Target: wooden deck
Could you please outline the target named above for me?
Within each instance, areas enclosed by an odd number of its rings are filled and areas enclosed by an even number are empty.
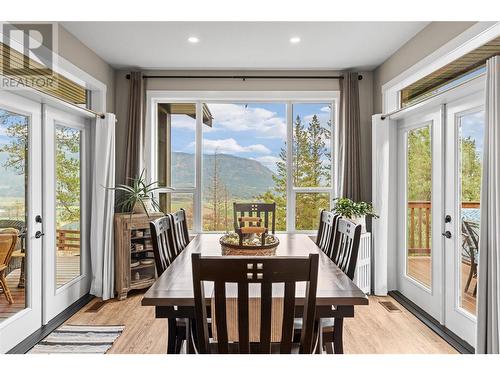
[[[428,256],[415,256],[408,258],[408,275],[424,284],[428,286],[431,284],[430,257]],[[462,261],[461,288],[461,295],[462,307],[467,311],[475,315],[476,313],[476,297],[473,296],[473,291],[477,281],[477,279],[472,279],[471,283],[467,292],[464,291],[464,287],[468,277],[470,269],[470,265]]]
[[[7,276],[7,282],[13,296],[14,302],[12,305],[8,303],[2,291],[0,294],[0,322],[14,315],[25,308],[25,288],[18,288],[20,273],[20,269],[16,269]],[[58,256],[57,261],[57,286],[60,287],[75,278],[80,274],[80,256],[62,255],[64,256]]]

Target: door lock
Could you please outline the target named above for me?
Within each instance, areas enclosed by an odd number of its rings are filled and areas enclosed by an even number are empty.
[[[36,215],[35,220],[36,223],[42,223],[42,219],[41,215]]]
[[[452,235],[450,231],[444,231],[446,232],[442,233],[443,236],[449,239],[453,236]]]
[[[451,215],[446,215],[445,218],[445,223],[450,223],[452,220]]]

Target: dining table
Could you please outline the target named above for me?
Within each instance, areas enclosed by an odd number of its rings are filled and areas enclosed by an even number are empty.
[[[191,254],[200,253],[204,256],[224,256],[219,240],[222,234],[212,233],[205,233],[194,236],[186,247],[148,290],[142,298],[142,306],[155,306],[155,317],[161,319],[168,319],[168,334],[167,353],[172,354],[176,352],[178,335],[192,339],[192,323],[195,317],[195,305],[193,289]],[[334,318],[334,353],[343,353],[343,331],[342,327],[344,318],[354,318],[354,307],[360,305],[369,305],[368,297],[355,284],[315,243],[308,234],[276,234],[279,240],[279,244],[273,256],[300,257],[307,256],[311,253],[319,253],[319,262],[316,305],[316,318],[319,328],[321,319]],[[296,294],[296,315],[300,318],[305,295],[305,283],[297,283]],[[207,309],[211,303],[213,292],[211,283],[204,283]],[[186,326],[182,327],[175,322],[180,319],[184,320]],[[186,346],[192,350],[194,344]]]

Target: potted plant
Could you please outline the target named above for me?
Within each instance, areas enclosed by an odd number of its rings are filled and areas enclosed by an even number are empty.
[[[343,217],[348,219],[354,223],[362,225],[362,232],[366,232],[366,216],[377,218],[379,217],[375,212],[372,204],[363,201],[359,202],[355,202],[348,198],[338,198],[334,200],[334,205],[333,212],[339,214]]]
[[[156,181],[148,184],[146,183],[145,170],[143,170],[139,177],[131,178],[131,183],[128,185],[119,184],[110,189],[121,191],[122,193],[118,200],[117,206],[121,212],[128,212],[138,214],[147,214],[149,218],[149,213],[157,211],[160,211],[160,206],[154,196],[154,192],[159,189]],[[172,188],[165,188],[171,191],[175,189]]]

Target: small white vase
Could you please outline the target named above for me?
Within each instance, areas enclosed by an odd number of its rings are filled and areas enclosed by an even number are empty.
[[[351,217],[349,220],[355,224],[357,225],[361,225],[361,231],[362,233],[366,233],[366,217],[364,214],[363,216],[359,216]]]

